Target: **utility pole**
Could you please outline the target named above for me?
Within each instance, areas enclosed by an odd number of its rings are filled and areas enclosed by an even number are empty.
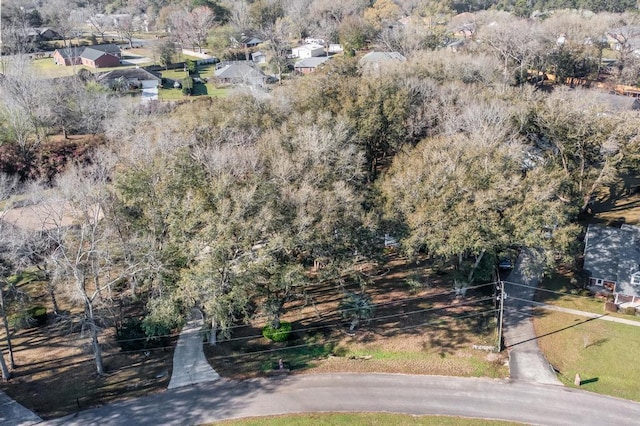
[[[499,305],[498,326],[498,333],[497,348],[498,352],[501,352],[503,348],[502,345],[502,334],[503,324],[504,302],[505,295],[504,288],[504,282],[499,280],[497,285]]]

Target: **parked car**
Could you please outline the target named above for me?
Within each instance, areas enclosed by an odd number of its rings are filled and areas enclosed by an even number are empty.
[[[500,270],[510,270],[514,268],[513,260],[509,258],[501,258],[498,266]]]

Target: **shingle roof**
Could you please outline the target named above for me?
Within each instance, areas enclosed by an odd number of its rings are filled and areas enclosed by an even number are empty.
[[[324,56],[320,57],[316,57],[306,58],[299,61],[294,64],[294,68],[316,68],[316,67],[330,59],[330,57]]]
[[[404,61],[407,59],[398,52],[369,52],[361,58],[361,62],[375,63],[389,61]]]
[[[83,58],[88,59],[94,61],[103,56],[108,54],[106,52],[87,47],[82,52],[80,56]]]
[[[215,70],[215,75],[217,78],[230,79],[263,79],[265,76],[261,71],[252,66],[248,64],[242,63],[231,63],[223,66]]]
[[[585,239],[584,270],[590,277],[617,282],[616,291],[627,295],[640,295],[640,287],[631,284],[631,276],[635,273],[640,271],[640,227],[623,224],[620,228],[593,225],[589,225]]]
[[[101,82],[105,82],[115,80],[119,78],[124,78],[130,80],[150,80],[154,79],[160,81],[161,77],[142,68],[129,68],[127,69],[118,69],[114,70],[101,74],[97,77],[97,81]]]
[[[100,45],[94,45],[87,47],[89,48],[97,50],[104,52],[113,54],[117,55],[121,54],[121,49],[115,44],[102,44]]]

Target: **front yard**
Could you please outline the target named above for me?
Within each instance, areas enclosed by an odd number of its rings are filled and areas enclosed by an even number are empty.
[[[638,364],[638,354],[640,354],[640,328],[628,325],[581,317],[559,312],[544,311],[534,320],[539,346],[549,361],[559,372],[558,377],[567,386],[574,387],[575,374],[579,374],[582,381],[581,389],[622,398],[640,401],[640,368]]]
[[[271,374],[281,358],[292,371],[304,374],[337,372],[394,373],[485,377],[507,377],[506,354],[474,349],[474,346],[493,347],[496,343],[496,324],[491,293],[493,286],[470,291],[465,298],[457,299],[453,293],[449,274],[439,275],[425,263],[418,267],[398,258],[388,264],[388,273],[374,279],[366,290],[376,308],[374,317],[362,325],[353,333],[349,333],[347,325],[337,312],[341,297],[333,285],[327,284],[308,290],[307,299],[291,306],[284,320],[293,323],[292,337],[285,343],[272,343],[261,335],[262,322],[256,322],[246,327],[235,329],[231,341],[220,342],[216,347],[206,346],[205,350],[212,367],[225,377],[244,378]],[[409,287],[408,280],[417,276],[428,285],[416,290]]]

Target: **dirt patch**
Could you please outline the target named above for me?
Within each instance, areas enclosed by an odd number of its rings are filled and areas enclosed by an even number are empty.
[[[456,298],[448,276],[435,273],[430,262],[409,263],[396,257],[379,269],[369,271],[373,279],[367,290],[375,307],[375,316],[350,334],[347,322],[339,316],[338,308],[344,290],[357,291],[357,286],[347,284],[343,287],[327,283],[309,289],[305,298],[289,305],[288,313],[283,319],[293,324],[292,336],[287,343],[273,343],[262,337],[260,330],[264,322],[257,321],[249,326],[234,328],[232,339],[204,349],[213,367],[223,376],[241,379],[270,374],[281,358],[294,373],[361,372],[377,372],[466,376],[506,377],[508,372],[504,365],[504,354],[497,354],[489,359],[486,352],[473,349],[473,345],[495,345],[495,318],[492,297],[493,285],[469,291],[465,298]],[[429,285],[416,290],[406,283],[409,278]]]
[[[104,363],[106,376],[98,376],[88,340],[81,337],[79,333],[68,334],[52,326],[18,331],[13,338],[14,351],[16,366],[12,371],[13,378],[8,382],[0,384],[2,390],[28,408],[33,410],[44,419],[59,417],[81,410],[106,404],[119,400],[156,392],[166,389],[171,374],[172,348],[132,353],[122,353],[115,344],[113,332],[106,331],[101,337],[104,347]]]

